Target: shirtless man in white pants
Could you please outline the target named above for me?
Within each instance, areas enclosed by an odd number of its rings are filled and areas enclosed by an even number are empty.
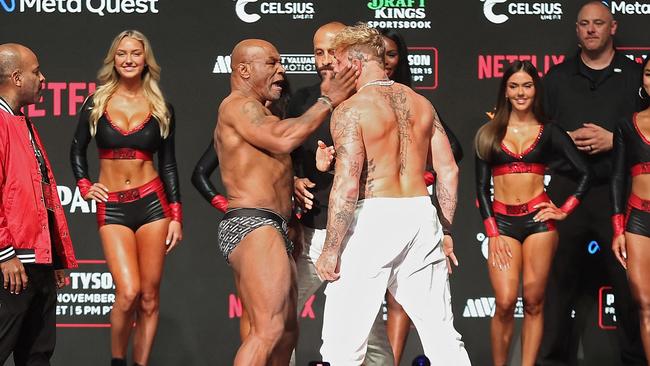
[[[362,24],[341,30],[335,38],[335,72],[354,64],[361,74],[356,82],[357,93],[337,107],[332,116],[330,126],[336,153],[335,176],[330,196],[326,239],[323,251],[316,264],[319,277],[331,282],[327,285],[321,353],[323,360],[337,366],[361,365],[366,351],[368,335],[387,288],[404,308],[416,326],[426,355],[436,364],[462,366],[470,362],[459,333],[454,329],[448,278],[449,259],[456,263],[451,236],[443,236],[443,229],[422,178],[429,156],[437,175],[437,196],[446,223],[451,223],[455,209],[458,170],[446,136],[433,106],[424,98],[405,86],[388,80],[384,71],[384,48],[381,35],[374,29]]]

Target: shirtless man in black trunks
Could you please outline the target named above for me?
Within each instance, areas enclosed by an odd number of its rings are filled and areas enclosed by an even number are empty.
[[[242,300],[246,304],[251,324],[250,333],[239,349],[234,361],[235,365],[287,365],[297,338],[295,263],[291,257],[292,243],[287,237],[287,221],[291,213],[291,197],[293,190],[293,177],[290,153],[324,121],[332,109],[348,97],[353,90],[357,75],[356,68],[347,67],[333,78],[326,78],[321,85],[322,95],[315,104],[300,117],[281,120],[263,106],[266,101],[278,99],[281,93],[285,70],[280,63],[280,55],[273,45],[263,40],[249,39],[236,45],[232,53],[231,93],[220,105],[214,139],[219,160],[222,179],[227,192],[229,208],[219,226],[219,245],[226,259],[232,265]]]

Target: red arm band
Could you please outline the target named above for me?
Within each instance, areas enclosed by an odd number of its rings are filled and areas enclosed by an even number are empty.
[[[211,203],[212,206],[222,212],[225,213],[228,208],[228,201],[226,197],[222,195],[218,194],[212,198]]]
[[[170,203],[169,206],[171,210],[171,217],[173,221],[178,221],[176,222],[182,223],[182,208],[181,203],[177,202],[173,202],[175,203]]]
[[[428,171],[425,171],[424,175],[424,179],[426,186],[430,186],[431,185],[435,182],[435,176],[432,172]]]
[[[615,237],[624,234],[625,228],[625,218],[623,214],[616,214],[611,217],[614,236]]]
[[[83,178],[77,181],[77,187],[79,188],[82,198],[83,198],[87,195],[89,191],[92,186],[92,182],[91,181],[85,178]]]
[[[561,205],[560,210],[568,214],[569,214],[574,211],[577,206],[579,205],[580,201],[579,199],[572,195],[573,196],[569,196],[562,206]]]
[[[487,236],[490,237],[495,237],[500,235],[498,229],[498,227],[496,221],[494,217],[490,217],[484,220],[484,224],[486,231]]]

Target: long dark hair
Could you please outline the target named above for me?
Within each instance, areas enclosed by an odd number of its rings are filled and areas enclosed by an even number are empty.
[[[478,131],[475,138],[475,149],[478,156],[485,161],[490,161],[493,155],[501,149],[500,145],[505,136],[512,107],[506,96],[507,83],[510,77],[517,72],[523,71],[531,76],[535,90],[535,94],[532,105],[532,112],[537,121],[543,124],[547,122],[543,109],[542,98],[542,88],[540,78],[537,70],[533,64],[528,61],[514,61],[506,70],[501,81],[497,98],[496,110],[493,119],[481,127]]]
[[[639,96],[641,99],[640,103],[641,109],[642,110],[644,110],[650,107],[650,97],[643,87],[643,83],[642,83],[639,90]],[[650,62],[650,55],[648,55],[645,60],[642,64],[642,75],[641,73],[642,81],[644,76],[646,67],[647,67]]]
[[[396,44],[398,53],[398,63],[393,73],[392,80],[410,87],[412,83],[412,79],[410,69],[408,62],[408,51],[407,46],[402,36],[398,32],[393,29],[379,29],[380,33],[384,36],[392,40]]]

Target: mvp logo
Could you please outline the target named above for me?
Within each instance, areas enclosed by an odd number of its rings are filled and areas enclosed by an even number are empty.
[[[463,312],[463,318],[486,318],[494,316],[496,308],[496,302],[494,297],[482,297],[475,299],[468,299]],[[523,318],[523,301],[521,297],[518,297],[515,307],[514,314],[514,318]]]

